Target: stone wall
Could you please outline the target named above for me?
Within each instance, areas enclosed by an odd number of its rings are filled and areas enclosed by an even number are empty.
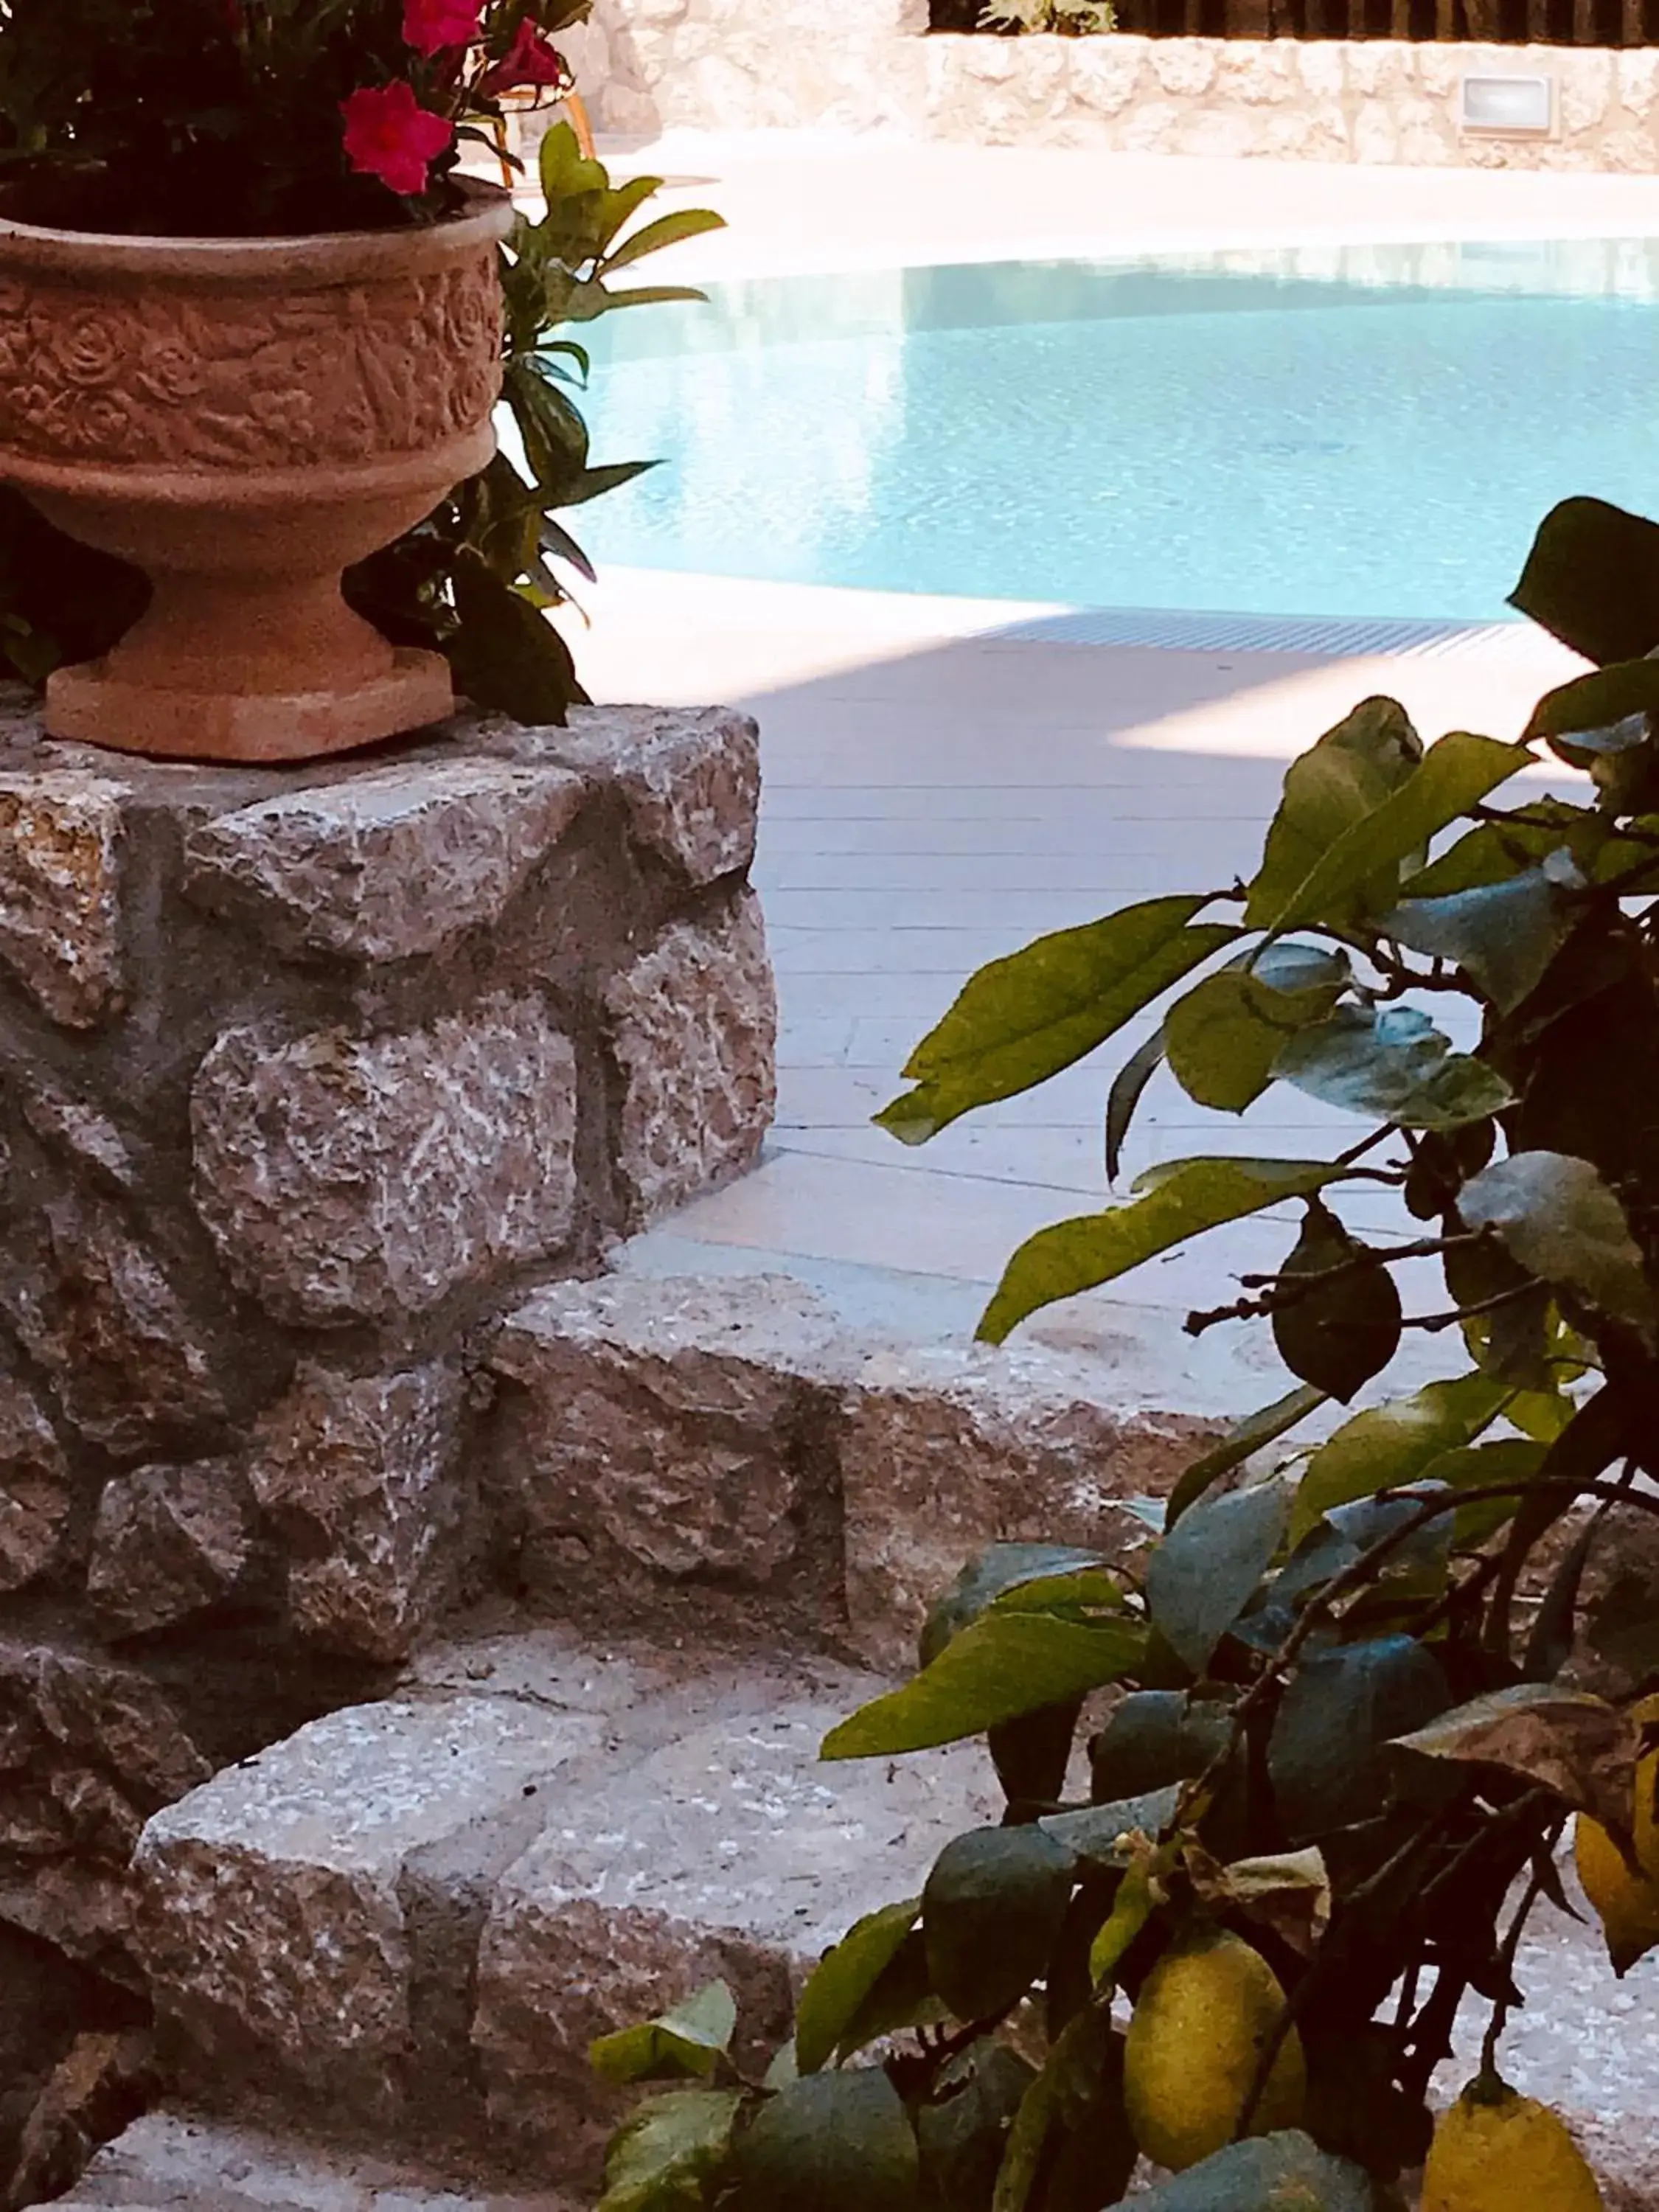
[[[29,712],[0,705],[0,1917],[118,1976],[125,1971],[125,1867],[144,1819],[215,1771],[376,1685],[480,1571],[477,1345],[532,1284],[592,1271],[617,1237],[752,1164],[772,1114],[775,1000],[761,918],[747,883],[759,794],[755,726],[724,713],[587,710],[565,732],[474,720],[357,763],[283,773],[170,768],[44,742]]]
[[[1335,161],[1638,172],[1659,168],[1659,52],[1400,43],[1191,39],[922,36],[927,8],[902,0],[599,0],[594,26],[570,44],[601,127],[639,134],[673,126],[733,131],[783,128],[884,129],[964,143],[1218,156],[1261,155]],[[1554,81],[1555,132],[1547,140],[1462,136],[1457,124],[1459,80],[1469,72],[1547,76]]]

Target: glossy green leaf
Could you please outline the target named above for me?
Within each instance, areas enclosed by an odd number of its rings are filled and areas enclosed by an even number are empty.
[[[1454,1491],[1479,1491],[1511,1483],[1516,1487],[1508,1499],[1485,1500],[1460,1508],[1452,1522],[1454,1546],[1466,1549],[1480,1545],[1513,1516],[1526,1483],[1540,1470],[1547,1445],[1528,1437],[1505,1437],[1455,1448],[1431,1460],[1418,1480],[1422,1486],[1443,1486]],[[1512,1419],[1513,1407],[1504,1409]]]
[[[736,2026],[738,2008],[726,1984],[716,1980],[661,2016],[601,2038],[591,2045],[590,2063],[603,2078],[619,2083],[711,2075],[729,2047]]]
[[[1471,889],[1449,896],[1414,899],[1396,908],[1381,926],[1401,944],[1422,954],[1453,962],[1501,1012],[1520,1005],[1538,986],[1574,925],[1574,910],[1561,884],[1540,867],[1493,885]]]
[[[1245,921],[1251,927],[1272,927],[1323,856],[1343,835],[1365,818],[1412,775],[1423,757],[1423,746],[1402,708],[1392,701],[1375,697],[1364,702],[1286,770],[1281,800],[1267,841],[1262,866],[1249,890]]]
[[[1201,1502],[1188,1512],[1152,1552],[1145,1582],[1150,1618],[1194,1674],[1203,1674],[1218,1643],[1249,1602],[1288,1528],[1291,1501],[1288,1486],[1276,1480]]]
[[[1329,1019],[1287,1040],[1276,1060],[1276,1075],[1322,1102],[1372,1119],[1415,1129],[1449,1129],[1490,1117],[1512,1103],[1513,1095],[1502,1077],[1481,1060],[1453,1051],[1451,1042],[1418,1008],[1398,1004],[1376,1010],[1341,1006]]]
[[[1547,693],[1535,708],[1528,726],[1528,738],[1554,739],[1615,731],[1622,725],[1659,710],[1659,662],[1642,658],[1602,667],[1589,675],[1574,679]],[[1640,728],[1633,728],[1614,742],[1613,750],[1628,750],[1646,741]]]
[[[1582,656],[1601,665],[1639,659],[1659,645],[1659,526],[1595,499],[1577,496],[1558,504],[1541,525],[1510,604]]]
[[[915,2114],[925,2185],[942,2212],[990,2212],[1012,2124],[1026,2093],[1036,2078],[1036,2069],[1003,2043],[985,2038],[945,2072],[937,2100],[922,2104]]]
[[[1343,915],[1356,896],[1391,879],[1397,886],[1399,866],[1430,845],[1435,836],[1533,761],[1529,750],[1465,732],[1453,732],[1430,748],[1418,768],[1372,811],[1346,830],[1315,860],[1305,878],[1272,915],[1269,926],[1278,933]]]
[[[831,1759],[895,1755],[970,1737],[1021,1715],[1060,1704],[1122,1678],[1145,1655],[1146,1631],[1129,1619],[1085,1625],[1051,1616],[994,1610],[957,1635],[922,1672],[903,1686],[873,1701],[830,1732],[822,1754]]]
[[[921,2027],[942,2026],[951,2018],[947,2008],[931,1987],[923,1932],[916,1926],[904,1938],[849,2021],[838,2043],[836,2057],[842,2063],[873,2044]]]
[[[1080,1217],[1039,1231],[1015,1253],[979,1327],[981,1340],[1000,1344],[1027,1316],[1049,1304],[1113,1280],[1158,1254],[1206,1231],[1297,1196],[1304,1196],[1342,1177],[1344,1170],[1328,1162],[1200,1158],[1177,1163],[1140,1179],[1135,1200],[1102,1213]]]
[[[1478,1372],[1451,1382],[1430,1384],[1413,1395],[1360,1412],[1334,1433],[1310,1461],[1296,1495],[1290,1530],[1291,1542],[1299,1543],[1329,1509],[1389,1489],[1417,1483],[1442,1455],[1473,1442],[1502,1412],[1512,1395],[1507,1386]]]
[[[1275,1060],[1290,1035],[1328,1016],[1350,978],[1346,957],[1312,946],[1284,942],[1265,947],[1252,964],[1233,963],[1204,980],[1170,1008],[1163,1028],[1169,1066],[1194,1101],[1218,1110],[1243,1113],[1265,1091],[1273,1078]]]
[[[1123,1864],[1128,1843],[1138,1835],[1154,1839],[1174,1820],[1182,1793],[1179,1785],[1170,1785],[1133,1797],[1044,1817],[1042,1828],[1078,1859],[1103,1869]]]
[[[500,711],[526,725],[563,726],[570,706],[584,699],[568,647],[550,622],[517,590],[501,581],[478,556],[464,556],[457,561],[453,582],[459,629],[447,647],[457,685],[475,704]]]
[[[1400,1635],[1304,1653],[1281,1699],[1268,1747],[1268,1770],[1280,1819],[1291,1840],[1307,1840],[1372,1817],[1382,1809],[1389,1793],[1389,1771],[1381,1747],[1443,1712],[1451,1700],[1444,1677],[1431,1652],[1408,1636]]]
[[[919,2212],[921,2181],[918,2142],[904,2106],[884,2070],[866,2069],[815,2073],[788,2087],[763,2104],[736,2146],[737,2212]]]
[[[658,2096],[643,2105],[615,2136],[607,2152],[604,2193],[596,2212],[702,2212],[708,2201],[708,2190],[727,2164],[741,2097],[738,2092],[684,2090]]]
[[[1103,2011],[1089,2006],[1071,2021],[1055,2042],[1018,2112],[993,2202],[993,2212],[1037,2212],[1036,2192],[1040,2178],[1047,2177],[1041,2212],[1088,2212],[1119,2200],[1139,2157],[1122,2106],[1122,2043]],[[1057,2202],[1057,2166],[1069,2155],[1075,2142],[1085,2170],[1083,2191]]]
[[[931,1984],[958,2021],[994,2021],[1012,2008],[1047,1969],[1073,1887],[1073,1858],[1037,1825],[971,1830],[948,1843],[930,1872],[922,1897],[922,1923]]]
[[[1559,1152],[1529,1150],[1492,1164],[1465,1187],[1459,1206],[1470,1228],[1492,1228],[1522,1267],[1548,1281],[1572,1290],[1601,1310],[1652,1335],[1659,1309],[1621,1201],[1589,1163]]]
[[[921,1144],[968,1110],[1025,1091],[1086,1055],[1199,963],[1240,934],[1230,925],[1194,923],[1203,898],[1167,897],[1133,905],[1095,923],[1042,937],[1020,951],[981,968],[966,984],[951,1009],[913,1053],[903,1073],[915,1085],[875,1117],[878,1124],[908,1144]]]
[[[1165,1528],[1171,1528],[1217,1481],[1286,1435],[1329,1401],[1327,1392],[1304,1385],[1237,1423],[1217,1445],[1186,1468],[1170,1497]]]
[[[1109,1912],[1090,1947],[1089,1966],[1091,1986],[1097,1992],[1115,1984],[1121,1964],[1149,1923],[1158,1904],[1148,1866],[1132,1863],[1122,1875]]]
[[[1403,1310],[1392,1275],[1384,1265],[1361,1265],[1365,1252],[1330,1212],[1317,1201],[1310,1201],[1298,1242],[1279,1273],[1282,1291],[1306,1285],[1305,1293],[1274,1312],[1272,1323],[1275,1343],[1287,1367],[1303,1382],[1345,1403],[1389,1364],[1400,1348]]]
[[[604,272],[608,276],[656,252],[726,228],[725,218],[710,210],[685,209],[671,211],[641,228],[604,258]]]
[[[1407,876],[1401,884],[1402,900],[1426,901],[1501,884],[1536,867],[1552,853],[1599,826],[1595,811],[1554,799],[1532,799],[1526,810],[1528,817],[1540,815],[1541,820],[1507,817],[1502,822],[1483,823],[1465,833],[1423,868]]]
[[[1161,1025],[1121,1068],[1109,1092],[1105,1135],[1105,1161],[1108,1182],[1115,1185],[1121,1171],[1123,1150],[1139,1104],[1150,1082],[1165,1060],[1165,1040]]]
[[[1003,1543],[990,1546],[962,1570],[954,1583],[930,1610],[921,1639],[920,1656],[922,1666],[930,1665],[951,1640],[1009,1594],[1029,1585],[1072,1582],[1077,1576],[1091,1574],[1104,1565],[1100,1553],[1077,1547],[1033,1543]]]
[[[798,2070],[803,2075],[818,2071],[829,2062],[919,1917],[921,1900],[914,1898],[880,1909],[863,1918],[825,1956],[809,1979],[798,2003],[795,2045]]]
[[[1233,2144],[1171,2179],[1158,2183],[1135,2201],[1137,2212],[1373,2212],[1375,2200],[1370,2179],[1359,2166],[1321,2151],[1309,2136],[1298,2131],[1286,2131]]]

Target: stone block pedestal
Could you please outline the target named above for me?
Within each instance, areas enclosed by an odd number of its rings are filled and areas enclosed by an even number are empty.
[[[474,718],[357,760],[282,772],[163,766],[46,741],[26,704],[0,705],[0,1911],[92,1957],[122,1941],[117,1910],[97,1908],[89,1869],[119,1874],[144,1817],[203,1776],[377,1681],[458,1592],[475,1556],[473,1346],[532,1284],[592,1271],[617,1237],[752,1164],[773,1112],[775,1000],[760,913],[748,885],[760,778],[755,726],[720,711],[584,710],[565,731]]]

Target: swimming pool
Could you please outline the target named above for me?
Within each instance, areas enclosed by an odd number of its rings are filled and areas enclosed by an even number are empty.
[[[592,416],[597,459],[663,456],[665,465],[576,517],[580,534],[599,561],[774,580],[1133,610],[1218,610],[1253,616],[1499,620],[1538,520],[1559,497],[1588,492],[1644,511],[1659,505],[1659,243],[1593,241],[1234,253],[1128,264],[1012,264],[771,279],[719,287],[708,304],[614,315],[595,327]]]

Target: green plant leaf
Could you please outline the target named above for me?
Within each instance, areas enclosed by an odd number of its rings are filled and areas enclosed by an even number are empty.
[[[1245,922],[1252,927],[1272,926],[1322,858],[1343,835],[1367,817],[1410,776],[1422,759],[1424,748],[1404,709],[1393,701],[1376,697],[1366,701],[1292,763],[1286,772],[1281,801],[1268,835],[1261,868],[1249,889]]]
[[[1139,1834],[1153,1839],[1174,1820],[1182,1793],[1180,1785],[1171,1785],[1137,1796],[1044,1817],[1039,1826],[1054,1839],[1079,1860],[1104,1869],[1123,1864],[1129,1840]]]
[[[721,2056],[728,2051],[736,2026],[738,2008],[726,1984],[715,1980],[664,2014],[599,2039],[590,2046],[590,2063],[604,2079],[619,2083],[713,2075]]]
[[[967,983],[945,1016],[914,1051],[903,1073],[915,1085],[875,1117],[878,1124],[909,1144],[921,1144],[964,1113],[1030,1089],[1087,1054],[1205,958],[1237,939],[1240,932],[1230,925],[1194,923],[1204,899],[1170,896],[1134,905],[1097,922],[1041,938],[1020,951],[981,968]]]
[[[1103,1212],[1074,1218],[1037,1232],[1015,1252],[979,1327],[980,1340],[1000,1344],[1028,1315],[1049,1304],[1115,1279],[1159,1253],[1200,1234],[1295,1197],[1305,1196],[1344,1176],[1341,1166],[1322,1162],[1213,1158],[1179,1162],[1139,1179],[1135,1200]]]
[[[1100,1802],[1124,1801],[1149,1795],[1200,1774],[1227,1745],[1231,1731],[1230,1707],[1219,1700],[1195,1699],[1182,1691],[1149,1690],[1132,1692],[1120,1701],[1091,1747],[1092,1795]]]
[[[920,1657],[924,1668],[933,1662],[951,1640],[1011,1593],[1028,1585],[1048,1583],[1095,1572],[1105,1565],[1102,1554],[1082,1547],[1036,1543],[1003,1543],[991,1546],[962,1570],[954,1583],[930,1611],[921,1638]]]
[[[1158,2183],[1136,2201],[1136,2212],[1372,2212],[1375,2201],[1370,2180],[1361,2166],[1320,2150],[1308,2136],[1298,2131],[1286,2131],[1232,2144],[1170,2179]]]
[[[866,1705],[831,1731],[822,1749],[829,1759],[890,1756],[961,1740],[1030,1712],[1063,1703],[1121,1678],[1139,1663],[1146,1648],[1145,1628],[1127,1619],[1085,1625],[1048,1615],[993,1611],[958,1634],[931,1664],[908,1683]]]
[[[1512,745],[1466,732],[1453,732],[1430,748],[1415,770],[1364,817],[1354,823],[1315,860],[1305,878],[1270,918],[1274,934],[1346,916],[1357,896],[1368,907],[1376,901],[1378,888],[1390,882],[1397,887],[1400,865],[1429,847],[1433,838],[1496,788],[1533,762],[1527,744]],[[1377,902],[1392,907],[1398,900],[1391,894]]]
[[[1154,1549],[1146,1574],[1146,1599],[1151,1619],[1194,1674],[1202,1674],[1219,1640],[1249,1602],[1289,1526],[1291,1499],[1287,1486],[1274,1480],[1205,1501],[1191,1509]]]
[[[1488,1118],[1513,1103],[1513,1094],[1500,1075],[1480,1059],[1453,1052],[1451,1042],[1419,1009],[1397,1004],[1376,1010],[1341,1006],[1328,1019],[1285,1041],[1274,1069],[1279,1077],[1326,1103],[1404,1127],[1445,1130]]]
[[[1291,1521],[1290,1540],[1298,1544],[1330,1509],[1389,1489],[1419,1483],[1442,1455],[1473,1442],[1502,1412],[1513,1394],[1507,1386],[1481,1373],[1472,1373],[1452,1382],[1429,1384],[1413,1396],[1362,1411],[1345,1424],[1313,1455],[1298,1487]]]
[[[1458,1204],[1469,1227],[1492,1229],[1520,1266],[1546,1280],[1572,1290],[1609,1316],[1653,1335],[1659,1309],[1621,1202],[1591,1164],[1557,1152],[1532,1151],[1516,1153],[1485,1170],[1466,1186]]]
[[[526,725],[563,726],[569,706],[584,700],[568,647],[553,625],[520,592],[500,580],[480,556],[465,552],[456,562],[453,585],[459,628],[447,647],[458,687],[477,705],[498,710]]]
[[[988,2038],[976,2044],[945,2075],[939,2100],[922,2104],[915,2114],[923,2175],[932,2202],[951,2212],[989,2212],[1013,2118],[1036,2075],[1036,2069],[1003,2043]]]
[[[1259,1452],[1273,1444],[1329,1401],[1327,1392],[1304,1385],[1237,1423],[1215,1448],[1191,1464],[1184,1472],[1169,1498],[1165,1528],[1170,1528],[1217,1482]]]
[[[1136,1111],[1146,1089],[1166,1058],[1164,1034],[1161,1026],[1122,1066],[1109,1089],[1105,1134],[1105,1159],[1108,1183],[1115,1185],[1119,1179],[1123,1150]]]
[[[1595,499],[1575,496],[1557,505],[1541,525],[1510,604],[1574,651],[1598,665],[1637,659],[1659,646],[1659,526]]]
[[[920,2212],[920,2160],[916,2138],[904,2106],[884,2070],[866,2069],[815,2073],[787,2087],[761,2106],[750,2127],[737,2139],[737,2212],[846,2212],[851,2205],[864,2212]]]
[[[1351,977],[1346,957],[1312,946],[1282,942],[1265,947],[1251,965],[1235,963],[1206,978],[1171,1007],[1164,1020],[1164,1035],[1169,1066],[1194,1101],[1218,1110],[1243,1113],[1268,1087],[1279,1051],[1290,1035],[1329,1015]]]
[[[1388,1796],[1388,1773],[1381,1747],[1444,1711],[1451,1696],[1434,1656],[1409,1636],[1397,1635],[1304,1654],[1283,1695],[1268,1744],[1268,1770],[1280,1819],[1292,1841],[1308,1840],[1372,1817],[1382,1809]]]
[[[1393,1360],[1400,1346],[1403,1314],[1397,1289],[1386,1265],[1358,1267],[1364,1252],[1334,1215],[1316,1200],[1311,1200],[1297,1243],[1279,1273],[1280,1288],[1336,1273],[1336,1279],[1309,1289],[1305,1295],[1273,1314],[1273,1331],[1281,1358],[1299,1380],[1345,1403]]]
[[[742,2095],[736,2092],[684,2090],[657,2097],[642,2105],[613,2138],[606,2156],[605,2192],[596,2212],[700,2212],[708,2201],[708,2190],[726,2166]]]
[[[695,238],[726,228],[726,219],[713,210],[688,209],[672,211],[647,224],[605,257],[602,269],[607,277],[648,255]]]
[[[1482,1543],[1515,1514],[1527,1482],[1540,1470],[1547,1448],[1544,1443],[1526,1437],[1509,1437],[1455,1448],[1430,1461],[1417,1480],[1424,1486],[1440,1486],[1454,1490],[1474,1491],[1513,1482],[1517,1487],[1510,1498],[1481,1502],[1460,1508],[1453,1522],[1453,1542],[1455,1548],[1468,1549]]]
[[[1008,2011],[1045,1972],[1063,1922],[1073,1884],[1073,1856],[1038,1826],[971,1830],[948,1843],[929,1875],[923,1893],[922,1920],[931,1984],[959,2021],[992,2021]]]
[[[1559,884],[1540,867],[1492,885],[1472,888],[1449,896],[1413,899],[1399,906],[1382,922],[1383,931],[1412,951],[1454,962],[1500,1012],[1511,1011],[1535,990],[1574,925],[1574,913]]]
[[[1091,2006],[1074,2017],[1057,2039],[1017,2113],[993,2202],[993,2212],[1036,2212],[1037,2181],[1046,2176],[1042,2212],[1087,2212],[1119,2200],[1139,2156],[1122,2106],[1122,2043],[1102,2010]],[[1057,2167],[1074,2142],[1079,2145],[1086,2168],[1086,2187],[1069,2203],[1056,2197]]]
[[[1471,1701],[1396,1736],[1399,1747],[1427,1758],[1501,1768],[1552,1790],[1566,1803],[1590,1814],[1617,1834],[1629,1834],[1632,1825],[1633,1774],[1641,1750],[1641,1729],[1632,1714],[1595,1696],[1547,1684],[1522,1683]]]
[[[1644,727],[1622,730],[1621,726],[1659,710],[1659,662],[1640,658],[1598,668],[1593,674],[1574,679],[1547,693],[1534,708],[1526,730],[1528,738],[1579,738],[1582,746],[1604,732],[1612,738],[1610,747],[1590,746],[1591,750],[1631,750],[1648,741]]]
[[[819,2071],[834,2054],[921,1914],[919,1897],[889,1905],[863,1917],[826,1955],[806,1983],[797,2008],[795,2051],[799,2075]]]

